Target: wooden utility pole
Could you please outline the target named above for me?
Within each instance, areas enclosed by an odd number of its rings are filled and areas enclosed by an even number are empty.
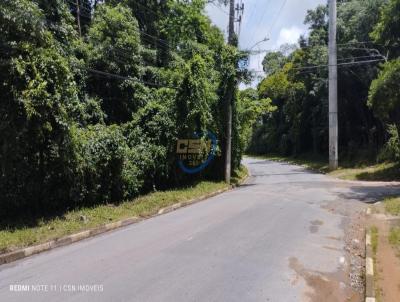
[[[79,0],[76,0],[76,14],[77,20],[78,30],[80,37],[82,34],[81,29],[80,14],[80,5]]]
[[[329,166],[331,170],[336,170],[338,167],[338,89],[337,80],[338,78],[337,63],[337,1],[336,0],[329,0]]]
[[[226,135],[225,148],[225,160],[224,171],[225,181],[230,184],[231,174],[231,163],[232,141],[232,104],[234,93],[233,89],[235,89],[235,82],[236,83],[235,79],[231,79],[234,84],[232,85],[228,85],[228,89],[233,91],[227,91],[227,96],[225,100],[226,110],[226,132],[225,137]],[[234,29],[235,19],[235,0],[230,0],[229,19],[229,26],[228,33],[229,31],[228,42],[231,45],[235,45],[235,33]]]

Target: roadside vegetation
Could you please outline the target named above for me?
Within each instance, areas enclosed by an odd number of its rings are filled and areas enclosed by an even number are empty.
[[[391,228],[389,236],[389,242],[397,249],[396,251],[398,256],[400,256],[400,227],[394,227],[392,228]]]
[[[205,13],[206,0],[185,1],[171,0],[109,0],[101,1],[79,0],[80,8],[78,15],[75,1],[55,0],[1,0],[0,5],[0,151],[0,232],[27,238],[21,241],[37,241],[34,231],[18,230],[14,221],[23,221],[21,228],[44,217],[43,221],[56,221],[61,227],[43,231],[49,226],[44,222],[41,232],[59,234],[80,228],[75,216],[85,208],[100,215],[92,219],[91,224],[109,219],[104,213],[110,204],[117,204],[152,192],[172,190],[187,187],[199,188],[198,184],[206,180],[204,190],[212,190],[223,178],[225,138],[225,104],[233,98],[232,171],[239,170],[242,155],[247,146],[253,122],[273,108],[270,99],[255,96],[256,100],[239,94],[237,89],[226,84],[234,80],[249,81],[249,73],[238,68],[238,61],[248,55],[225,42],[223,32],[213,25]],[[217,156],[209,167],[197,175],[187,175],[177,167],[176,143],[179,138],[190,138],[197,132],[203,140],[209,130],[218,138]],[[71,224],[62,226],[66,216]]]
[[[136,198],[132,200],[89,207],[84,207],[71,210],[59,215],[51,217],[42,217],[34,219],[28,215],[15,221],[1,221],[0,226],[0,253],[4,253],[28,246],[42,243],[65,236],[113,222],[132,217],[149,217],[158,213],[159,210],[177,203],[184,202],[201,197],[230,187],[224,182],[220,182],[200,181],[189,186],[169,190],[150,193]],[[236,185],[241,181],[247,177],[247,169],[242,165],[238,170],[233,172],[233,184]]]
[[[378,302],[382,301],[382,290],[379,285],[379,271],[377,268],[377,255],[379,238],[379,234],[378,229],[375,225],[370,228],[372,255],[374,267],[374,281],[375,297],[377,301]]]
[[[398,217],[398,219],[393,221],[393,225],[390,228],[389,234],[389,238],[388,238],[391,245],[395,248],[396,253],[400,258],[400,197],[391,197],[393,198],[389,198],[385,199],[384,204],[385,209],[386,213]]]
[[[393,197],[389,198],[384,199],[384,203],[385,211],[391,215],[400,216],[400,197]]]
[[[399,26],[400,0],[350,0],[341,3],[338,7],[338,45],[339,65],[338,71],[339,141],[339,162],[342,168],[330,174],[337,177],[354,180],[376,180],[387,181],[400,179],[400,142],[399,138],[400,122],[400,49],[399,45],[400,37]],[[263,62],[263,66],[266,76],[257,87],[257,92],[260,98],[270,98],[275,109],[267,113],[254,125],[247,154],[266,155],[276,159],[283,159],[328,173],[328,70],[327,66],[328,60],[328,9],[326,5],[322,5],[307,13],[305,23],[309,28],[309,35],[299,38],[299,45],[283,45],[280,50],[267,53]]]
[[[379,236],[378,232],[378,228],[376,226],[372,226],[370,230],[371,236],[371,245],[373,253],[373,254],[375,258],[374,260],[376,260],[376,255],[378,247],[378,236]]]
[[[399,290],[397,281],[391,282],[387,279],[397,280],[400,275],[400,196],[386,197],[382,202],[376,204],[372,207],[373,213],[378,215],[370,217],[370,222],[373,226],[370,228],[374,265],[374,279],[375,293],[377,301],[385,301],[388,296],[392,297],[396,296]],[[386,219],[389,218],[384,214],[392,216],[390,220]]]

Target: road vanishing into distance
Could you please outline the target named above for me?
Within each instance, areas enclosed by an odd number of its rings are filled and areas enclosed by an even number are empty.
[[[384,196],[400,192],[400,188],[393,185],[356,183],[337,180],[288,164],[248,158],[244,160],[252,175],[245,184],[234,190],[170,213],[149,219],[128,227],[5,265],[0,266],[0,301],[52,301],[99,301],[178,302],[201,301],[211,302],[280,301],[361,301],[363,288],[359,284],[362,273],[362,247],[363,226],[356,223],[362,216],[368,203],[375,202]],[[23,285],[29,286],[29,291],[24,291]]]

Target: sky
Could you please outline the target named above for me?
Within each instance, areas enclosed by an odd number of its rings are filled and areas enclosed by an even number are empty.
[[[257,43],[265,38],[270,40],[259,44],[252,50],[262,49],[260,50],[274,50],[278,49],[280,45],[287,43],[297,43],[299,37],[303,34],[307,34],[307,26],[303,23],[308,9],[313,9],[320,4],[326,4],[328,0],[241,0],[244,3],[245,7],[239,39],[239,49],[249,49]],[[217,25],[221,30],[227,33],[228,17],[228,7],[209,4],[206,10],[213,23]],[[262,61],[265,54],[255,55],[250,57],[249,68],[258,71],[262,71]],[[253,82],[252,86],[257,85],[257,80]],[[236,0],[236,4],[240,1]]]

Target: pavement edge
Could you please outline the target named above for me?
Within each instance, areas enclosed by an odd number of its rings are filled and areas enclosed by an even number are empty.
[[[375,297],[374,280],[374,265],[372,248],[371,241],[371,234],[370,230],[367,230],[366,234],[365,245],[365,296],[366,294],[365,302],[374,302],[376,301]],[[371,210],[369,207],[367,210],[367,215],[371,215]]]
[[[111,231],[133,224],[137,223],[146,219],[154,217],[174,211],[180,208],[185,207],[210,198],[231,190],[245,182],[250,177],[250,173],[247,168],[247,173],[243,178],[238,181],[238,184],[231,185],[223,189],[207,194],[203,196],[186,201],[177,203],[171,206],[160,209],[156,214],[145,217],[132,217],[114,222],[103,225],[90,229],[56,239],[40,244],[28,247],[14,251],[2,254],[0,254],[0,265],[10,263],[24,258],[60,247],[64,246]]]

